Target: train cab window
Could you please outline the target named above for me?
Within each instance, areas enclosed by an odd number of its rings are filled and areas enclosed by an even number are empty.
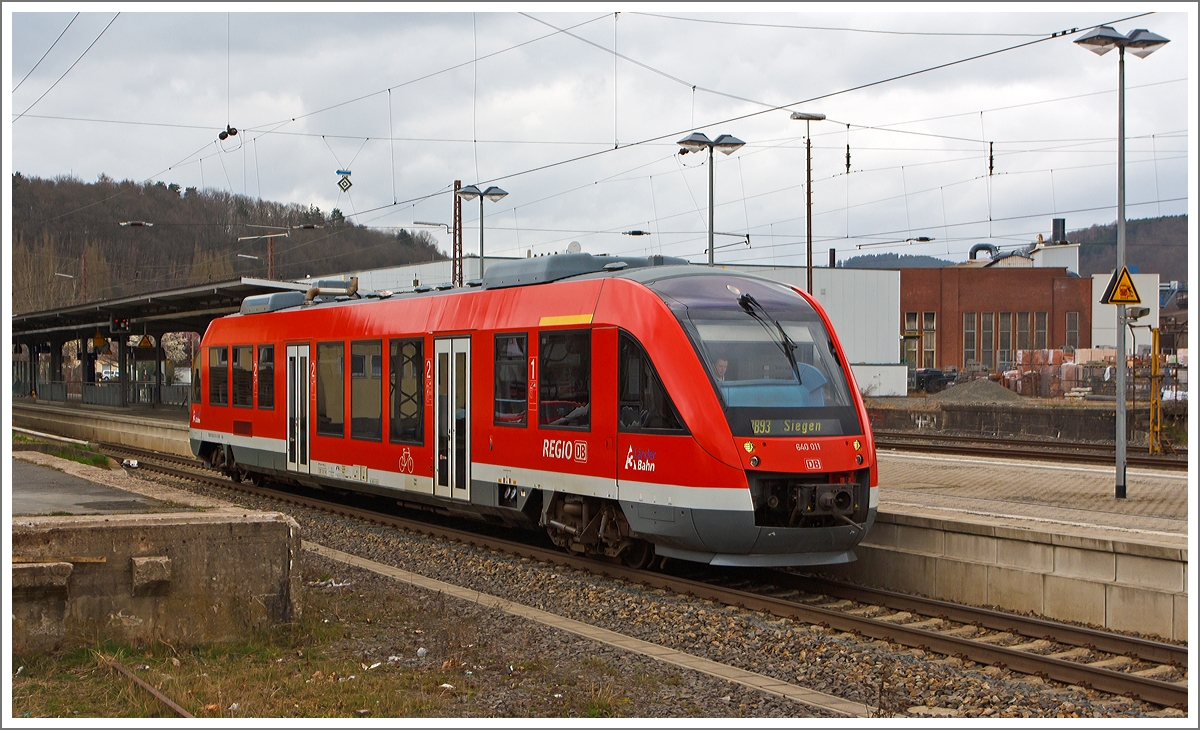
[[[379,441],[382,437],[382,341],[355,342],[351,343],[351,437],[357,439]]]
[[[590,425],[591,355],[591,330],[544,331],[539,337],[539,379],[538,420],[539,426],[557,428],[588,429]]]
[[[209,347],[209,354],[209,404],[215,406],[225,406],[229,404],[229,396],[228,347]]]
[[[494,395],[494,425],[527,426],[528,392],[526,356],[527,352],[527,335],[523,333],[497,334],[495,338]]]
[[[319,435],[344,437],[344,343],[317,343],[317,421],[316,430]]]
[[[258,350],[258,381],[257,404],[259,409],[270,410],[274,409],[274,386],[275,382],[274,365],[274,345],[259,345]]]
[[[253,346],[239,346],[232,348],[232,404],[236,407],[242,407],[249,408],[253,406]]]
[[[629,334],[621,332],[619,345],[618,404],[619,431],[624,432],[652,431],[686,433],[686,429],[648,355],[640,343]]]
[[[393,443],[423,443],[423,341],[419,339],[390,340],[389,382],[390,386],[389,441]]]

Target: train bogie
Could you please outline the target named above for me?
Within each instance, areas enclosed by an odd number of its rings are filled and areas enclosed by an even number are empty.
[[[642,565],[657,555],[727,565],[817,565],[853,560],[852,550],[873,521],[877,498],[874,448],[862,401],[828,320],[808,295],[770,281],[656,260],[569,255],[493,265],[482,287],[302,304],[247,300],[242,313],[215,321],[203,339],[191,416],[193,450],[233,476],[268,476],[293,483],[373,493],[427,509],[544,530],[564,550]]]

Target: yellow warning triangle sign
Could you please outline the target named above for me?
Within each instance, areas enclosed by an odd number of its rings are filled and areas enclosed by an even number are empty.
[[[1127,267],[1123,267],[1120,271],[1115,271],[1100,301],[1103,304],[1121,305],[1140,304],[1141,300],[1134,285],[1131,275]]]
[[[139,348],[151,348],[155,345],[153,345],[149,336],[144,335],[141,339],[138,345]]]

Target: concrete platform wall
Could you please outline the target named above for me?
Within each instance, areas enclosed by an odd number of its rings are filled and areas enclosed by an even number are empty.
[[[868,407],[868,413],[872,428],[878,430],[994,436],[1000,435],[1044,437],[1074,441],[1113,442],[1116,411],[1104,408],[1012,404],[972,404],[930,401],[909,407]],[[1130,437],[1134,436],[1134,424],[1146,421],[1150,415],[1147,407],[1128,408]]]
[[[880,512],[873,527],[856,551],[859,561],[827,571],[850,581],[941,599],[1040,615],[1050,618],[1181,640],[1188,639],[1187,548],[1135,542],[1089,538],[1007,526]]]
[[[278,513],[247,512],[214,514],[176,513],[66,517],[26,517],[13,519],[13,605],[12,624],[13,650],[16,654],[75,647],[106,639],[139,644],[160,640],[174,644],[229,641],[247,638],[254,630],[294,619],[300,612],[300,530],[294,519]]]
[[[97,411],[39,404],[33,406],[15,402],[12,406],[12,426],[89,441],[112,443],[191,457],[187,422],[159,418],[138,416],[132,413]]]

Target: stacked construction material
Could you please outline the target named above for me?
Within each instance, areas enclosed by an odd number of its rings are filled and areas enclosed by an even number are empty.
[[[1000,375],[1000,384],[1021,395],[1048,398],[1055,398],[1070,394],[1075,397],[1085,388],[1093,388],[1096,379],[1111,379],[1111,368],[1115,361],[1115,349],[1106,348],[1078,349],[1072,354],[1059,349],[1017,350],[1015,366]]]

